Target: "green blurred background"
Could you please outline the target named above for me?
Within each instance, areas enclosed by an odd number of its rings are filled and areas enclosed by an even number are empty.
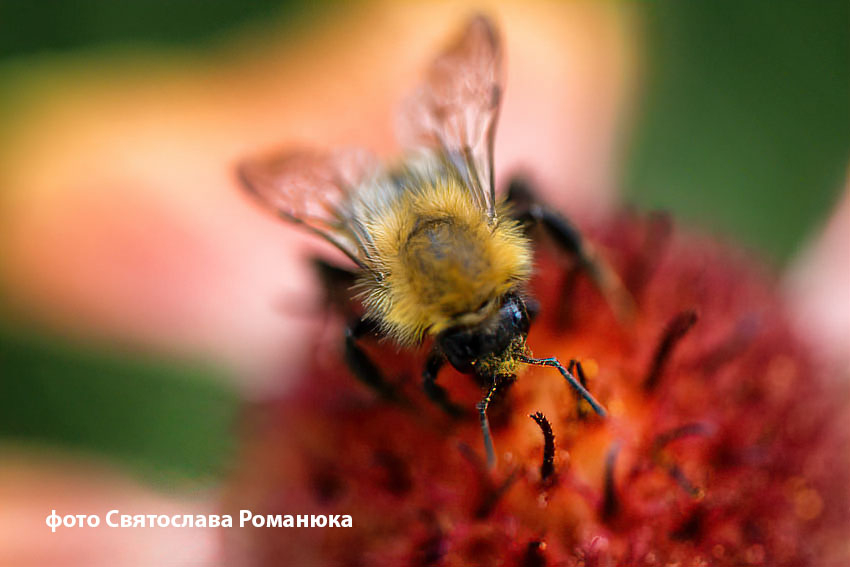
[[[850,147],[850,2],[823,2],[705,0],[684,2],[671,0],[634,5],[647,51],[640,56],[645,76],[622,183],[627,199],[642,208],[661,208],[744,242],[781,268],[821,223],[835,202],[844,179]],[[46,334],[4,324],[0,329],[0,443],[76,451],[117,462],[149,480],[213,479],[224,471],[235,446],[235,426],[241,400],[213,366],[140,354],[118,354],[89,345],[74,345]],[[0,4],[0,120],[12,120],[15,110],[5,95],[17,75],[9,70],[33,58],[61,57],[64,53],[109,51],[117,45],[153,47],[159,50],[206,49],[236,27],[270,20],[289,26],[330,8],[298,2],[223,0],[143,0],[5,1]]]

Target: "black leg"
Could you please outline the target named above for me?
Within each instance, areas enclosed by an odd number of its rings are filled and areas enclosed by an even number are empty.
[[[560,248],[575,257],[579,265],[589,276],[611,306],[615,314],[622,321],[628,321],[633,318],[635,309],[633,299],[614,270],[581,235],[580,231],[564,216],[545,204],[537,200],[528,183],[517,178],[510,183],[507,198],[513,209],[515,218],[526,223],[540,225]]]
[[[375,391],[382,397],[391,401],[400,401],[400,397],[393,386],[387,382],[382,372],[366,353],[358,344],[358,340],[364,336],[376,332],[376,327],[372,321],[360,318],[345,330],[345,360],[355,377],[360,381]]]
[[[458,418],[463,417],[466,413],[464,408],[454,403],[449,399],[446,391],[436,381],[439,371],[445,362],[445,357],[439,352],[435,350],[431,353],[426,361],[423,373],[423,388],[429,399],[435,403],[449,415],[454,418]]]
[[[604,408],[590,393],[557,359],[553,357],[537,359],[522,355],[518,356],[519,361],[526,364],[552,367],[556,368],[580,397],[587,401],[598,415],[603,418],[607,416],[607,412]]]
[[[541,225],[555,242],[560,247],[577,258],[580,262],[587,261],[587,247],[578,229],[565,217],[538,200],[529,184],[525,181],[520,179],[513,179],[508,187],[507,200],[511,205],[515,218],[526,223]]]
[[[314,268],[325,293],[325,302],[330,307],[347,318],[355,317],[355,309],[352,300],[351,288],[355,285],[357,275],[354,271],[332,264],[317,257],[313,262]]]

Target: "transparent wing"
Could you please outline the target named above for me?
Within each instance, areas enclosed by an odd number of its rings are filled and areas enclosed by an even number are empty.
[[[495,218],[495,198],[493,168],[493,145],[502,92],[502,50],[498,35],[491,21],[481,15],[470,21],[460,36],[433,61],[427,73],[425,83],[418,88],[406,102],[402,110],[400,129],[400,136],[404,144],[414,148],[423,146],[439,148],[467,179],[476,200],[487,212],[491,219]]]
[[[339,150],[331,152],[323,152],[307,150],[289,150],[245,160],[238,165],[237,174],[243,188],[263,205],[285,220],[301,225],[338,247],[361,268],[370,269],[364,258],[364,249],[356,233],[345,219],[345,205],[354,189],[380,171],[380,164],[376,158],[364,150]]]

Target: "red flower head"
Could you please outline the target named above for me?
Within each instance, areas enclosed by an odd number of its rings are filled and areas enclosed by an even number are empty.
[[[458,417],[441,395],[420,393],[419,377],[429,349],[400,349],[387,342],[371,342],[344,357],[330,344],[317,345],[314,363],[293,392],[257,411],[246,465],[238,482],[239,506],[260,515],[350,515],[352,528],[250,530],[248,551],[255,564],[328,565],[819,565],[845,557],[850,497],[846,391],[818,366],[792,331],[773,285],[751,259],[702,239],[676,233],[665,216],[622,215],[583,228],[585,241],[560,224],[560,237],[573,256],[554,249],[543,233],[537,235],[533,278],[525,243],[511,212],[492,198],[492,135],[498,108],[499,45],[487,21],[479,18],[432,66],[424,89],[413,101],[425,119],[420,143],[435,153],[386,177],[370,172],[366,182],[349,182],[338,201],[339,176],[328,175],[331,159],[296,153],[249,162],[241,171],[247,187],[287,219],[303,222],[337,246],[359,265],[361,298],[378,331],[408,346],[422,340],[442,352],[454,367],[481,375],[518,375],[491,388],[452,369],[440,373],[440,382],[455,405],[472,410],[484,392],[494,393],[489,416],[498,465],[488,468],[476,413]],[[486,311],[488,303],[474,294],[477,311],[464,307],[472,292],[446,297],[443,280],[471,283],[464,270],[474,260],[505,276],[499,297],[527,296],[539,300],[539,313],[528,335],[501,347],[492,358],[455,356],[444,336],[458,327],[474,334],[495,325]],[[467,217],[479,212],[491,235],[509,243],[471,259],[443,244],[447,234],[460,243]],[[553,368],[520,366],[531,361],[530,349],[539,358],[558,357],[607,410],[594,412]],[[385,245],[398,230],[398,241],[416,247],[416,264],[427,277],[434,266],[446,266],[434,282],[411,282],[404,270],[404,245]],[[431,318],[396,289],[399,281],[461,319]],[[348,367],[366,382],[374,367],[375,361],[388,381],[374,380],[372,391],[357,385]],[[560,222],[532,205],[529,215],[551,229]],[[321,208],[294,196],[295,190],[312,192]],[[441,203],[432,220],[422,200]],[[392,318],[400,304],[415,316]],[[467,197],[477,204],[471,213],[458,203]],[[422,232],[417,214],[437,228]]]
[[[500,464],[492,471],[486,469],[477,419],[450,420],[419,392],[418,374],[423,357],[376,343],[369,348],[409,403],[390,402],[355,384],[336,350],[317,346],[316,362],[292,394],[258,411],[248,463],[238,484],[239,502],[259,514],[350,514],[352,529],[253,530],[249,533],[257,564],[351,565],[667,565],[825,565],[845,557],[848,517],[847,391],[817,367],[789,327],[773,286],[749,259],[707,241],[672,233],[667,218],[623,215],[587,232],[603,248],[637,300],[637,315],[631,324],[619,324],[596,289],[551,251],[539,246],[532,290],[542,309],[527,341],[536,354],[580,360],[589,389],[610,410],[608,419],[597,418],[551,368],[529,368],[493,403],[491,421]],[[468,377],[447,370],[441,380],[454,399],[473,408],[481,391]]]

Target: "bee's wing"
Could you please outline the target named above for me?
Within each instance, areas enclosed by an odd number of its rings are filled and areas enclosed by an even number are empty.
[[[292,150],[246,159],[237,166],[237,175],[244,189],[261,203],[285,220],[301,225],[335,245],[361,268],[371,270],[365,256],[365,250],[356,230],[345,220],[344,207],[349,196],[362,182],[379,173],[380,167],[378,160],[364,150],[339,150],[332,152],[323,152],[307,150]]]
[[[482,16],[476,16],[469,22],[461,35],[434,60],[428,70],[425,81],[406,102],[401,115],[400,133],[403,143],[415,147],[429,146],[441,149],[460,172],[464,173],[474,197],[491,219],[495,218],[495,199],[493,165],[493,145],[502,92],[502,50],[498,35],[491,21]]]

